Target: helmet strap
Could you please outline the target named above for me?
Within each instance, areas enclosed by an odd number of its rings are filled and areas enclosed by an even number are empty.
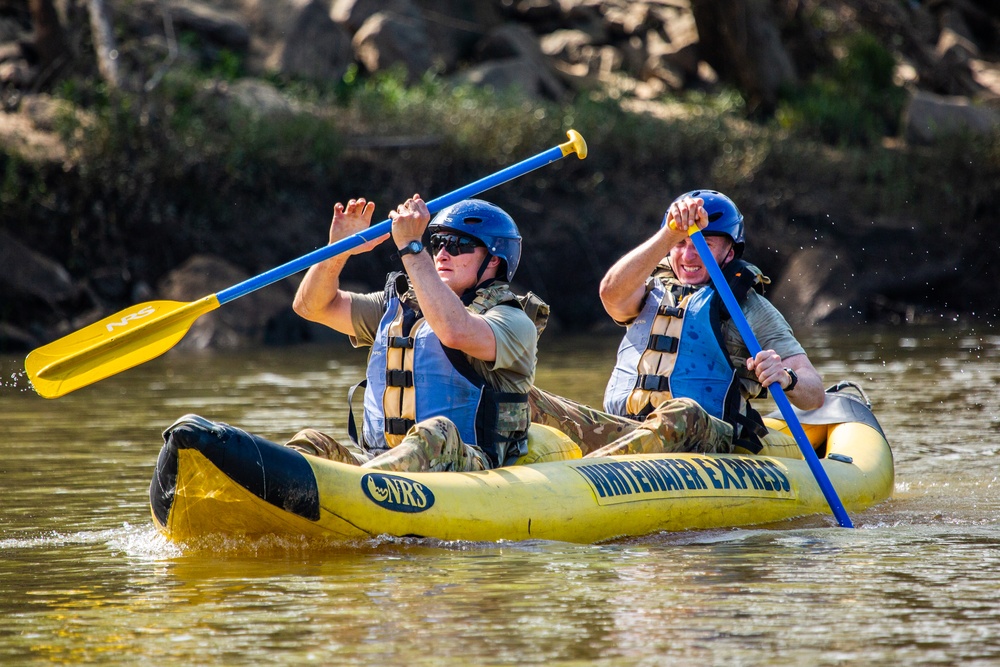
[[[484,258],[478,270],[476,284],[478,285],[482,280],[483,275],[489,263],[493,256],[487,253]]]

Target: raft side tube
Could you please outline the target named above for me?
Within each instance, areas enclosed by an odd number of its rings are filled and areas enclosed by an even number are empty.
[[[178,451],[182,449],[193,449],[202,454],[223,473],[248,491],[276,507],[314,521],[320,518],[318,485],[312,468],[300,453],[228,425],[212,422],[196,415],[186,415],[178,420],[164,432],[164,444],[159,455],[150,488],[150,501],[154,518],[162,525],[166,525],[176,491]]]

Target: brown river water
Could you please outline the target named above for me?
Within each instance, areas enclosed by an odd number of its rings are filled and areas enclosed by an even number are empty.
[[[463,543],[381,538],[345,545],[307,545],[291,539],[218,544],[216,550],[187,552],[164,540],[152,527],[147,494],[164,427],[189,411],[282,441],[304,425],[344,435],[346,389],[362,376],[365,354],[347,346],[290,348],[212,355],[173,353],[54,401],[40,398],[31,391],[19,357],[0,357],[0,664],[157,664],[659,665],[669,661],[722,665],[1000,665],[1000,335],[988,326],[947,323],[941,327],[815,329],[801,337],[827,384],[854,379],[866,389],[895,452],[896,480],[894,499],[853,517],[856,530],[838,528],[830,515],[759,528],[660,534],[596,546],[553,542]],[[545,334],[537,384],[598,405],[618,341],[608,338],[559,338]]]

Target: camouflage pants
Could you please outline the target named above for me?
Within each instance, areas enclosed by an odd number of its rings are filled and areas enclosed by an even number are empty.
[[[585,457],[597,457],[630,454],[687,452],[710,453],[729,453],[733,451],[733,429],[731,425],[710,415],[695,400],[680,398],[666,401],[649,414],[634,430],[601,449],[588,453]]]
[[[528,399],[531,422],[546,425],[557,429],[564,433],[579,446],[584,455],[604,447],[637,428],[641,422],[635,420],[607,413],[546,391],[533,386],[529,392]]]
[[[657,408],[641,422],[607,413],[533,387],[529,395],[532,421],[559,428],[578,444],[587,458],[627,454],[689,452],[714,453],[730,453],[733,449],[733,430],[731,425],[710,415],[695,401],[683,398],[667,401]]]
[[[453,471],[463,472],[490,469],[492,465],[489,459],[481,449],[463,443],[457,427],[448,418],[436,417],[419,422],[410,429],[400,444],[375,457],[355,445],[345,446],[324,433],[311,429],[300,431],[285,446],[316,456],[373,469],[403,472],[430,472]]]
[[[306,454],[353,465],[361,465],[372,459],[372,455],[352,442],[346,445],[339,442],[330,436],[318,430],[308,428],[300,431],[287,442],[285,446]]]

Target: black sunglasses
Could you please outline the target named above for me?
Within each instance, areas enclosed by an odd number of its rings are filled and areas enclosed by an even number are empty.
[[[429,241],[431,250],[433,255],[437,255],[443,247],[451,256],[456,256],[462,254],[473,253],[477,247],[485,247],[482,243],[475,239],[468,237],[451,234],[432,234]]]

